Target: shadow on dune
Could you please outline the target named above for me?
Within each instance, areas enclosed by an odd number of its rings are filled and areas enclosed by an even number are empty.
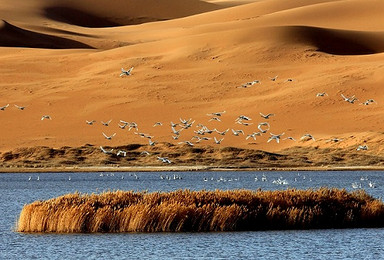
[[[35,32],[23,29],[13,25],[3,20],[0,24],[0,35],[1,33],[0,42],[0,46],[5,47],[17,47],[36,48],[59,49],[75,49],[94,48],[90,46],[80,42],[60,37]]]
[[[109,19],[100,17],[86,12],[69,7],[48,7],[44,9],[45,13],[45,16],[50,19],[61,22],[79,26],[93,28],[112,27],[119,26],[123,25],[110,20]]]
[[[354,31],[330,29],[313,27],[299,26],[294,26],[288,28],[286,36],[295,42],[303,44],[313,45],[318,51],[336,55],[366,55],[384,52],[384,32],[370,32]]]
[[[160,1],[154,0],[113,0],[115,1],[101,0],[96,1],[90,0],[75,1],[69,0],[58,0],[54,1],[48,1],[42,12],[45,17],[52,20],[83,27],[94,28],[112,27],[119,26],[134,25],[152,22],[174,19],[216,10],[223,8],[222,6],[200,0],[164,0]]]

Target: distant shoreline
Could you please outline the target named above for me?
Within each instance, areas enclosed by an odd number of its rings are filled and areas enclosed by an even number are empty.
[[[203,172],[207,171],[211,172],[220,171],[297,171],[384,171],[384,167],[372,166],[337,166],[333,167],[329,166],[319,167],[264,167],[260,168],[239,166],[228,167],[214,166],[88,166],[84,167],[52,167],[32,168],[12,167],[0,168],[0,173],[51,173],[58,172],[56,173],[75,172],[83,173],[100,172],[190,172]]]

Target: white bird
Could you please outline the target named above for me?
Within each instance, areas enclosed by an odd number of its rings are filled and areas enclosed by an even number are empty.
[[[219,139],[219,140],[215,138],[217,137],[214,137],[214,140],[216,144],[221,144],[221,142],[225,139],[223,138]]]
[[[200,141],[205,140],[209,140],[212,138],[206,137],[193,136],[192,139],[197,139],[196,143],[200,143]]]
[[[118,156],[122,155],[122,156],[126,157],[127,152],[122,150],[119,150],[116,155]]]
[[[350,98],[346,97],[342,94],[340,95],[343,97],[344,101],[348,102],[352,104],[357,100],[358,100],[354,95],[351,97]]]
[[[148,139],[149,143],[150,146],[154,146],[156,143],[157,142],[150,140],[152,139]]]
[[[332,142],[336,143],[342,141],[343,139],[336,138],[332,138],[328,140],[325,141],[328,142]]]
[[[132,67],[128,70],[124,70],[122,67],[121,69],[122,73],[121,71],[120,77],[124,76],[128,76],[132,74],[131,73],[134,67]]]
[[[52,118],[48,115],[43,115],[41,119],[42,120],[47,119],[51,120]]]
[[[242,122],[242,120],[235,121],[237,122],[235,123],[240,124],[246,126],[253,125],[253,123]]]
[[[251,118],[244,115],[240,115],[235,121],[239,121],[243,120],[248,121],[253,120]]]
[[[366,145],[359,145],[357,149],[357,151],[364,150],[368,150],[368,146]]]
[[[19,106],[15,104],[14,106],[20,110],[23,110],[27,107],[23,106]]]
[[[258,80],[253,80],[255,81],[245,83],[243,84],[239,87],[237,88],[246,88],[252,86],[256,84],[257,84],[261,83],[260,84],[262,83]]]
[[[272,113],[268,113],[270,114],[264,115],[264,114],[260,112],[259,115],[260,113],[261,117],[265,118],[263,119],[268,119],[272,116],[274,116],[274,114]]]
[[[151,154],[147,151],[143,151],[142,150],[141,155],[149,155]]]
[[[372,99],[369,99],[364,102],[359,104],[362,105],[369,105],[373,103],[378,103],[376,101]]]
[[[222,112],[217,112],[206,114],[209,116],[219,116],[217,117],[223,116],[221,115],[227,112],[225,111],[220,111]]]
[[[180,136],[181,135],[172,135],[172,137],[174,140],[178,140]]]
[[[240,132],[241,133],[244,135],[244,131],[242,130],[236,130],[232,129],[233,135],[238,136],[239,136]]]
[[[270,128],[270,126],[268,122],[263,122],[258,124],[258,129],[259,129],[261,133],[266,133]],[[265,129],[262,129],[262,126],[266,126],[269,128]]]
[[[329,95],[325,92],[320,92],[322,93],[318,93],[317,92],[316,97],[322,97],[327,96]]]
[[[180,132],[185,128],[180,128],[182,129],[177,130],[172,126],[171,128],[173,133],[176,135],[180,135]]]
[[[185,125],[189,123],[192,119],[191,118],[187,120],[180,118],[179,117],[180,122]]]
[[[285,134],[285,133],[280,134],[276,135],[271,133],[270,132],[271,136],[268,140],[267,142],[269,142],[273,140],[276,140],[277,143],[281,142],[280,141],[281,136]]]
[[[162,123],[161,122],[157,122],[152,126],[154,127],[158,126],[162,126]]]
[[[137,123],[133,122],[132,122],[130,123],[129,124],[129,130],[128,128],[129,132],[131,129],[136,129],[136,131],[139,131]]]
[[[102,121],[100,122],[105,126],[109,126],[110,122],[111,124],[112,119],[106,122]]]
[[[6,105],[1,107],[0,106],[0,110],[5,111],[5,109],[9,107],[9,104]]]
[[[96,121],[95,120],[91,120],[91,121],[86,120],[86,124],[91,125],[93,125]]]
[[[100,147],[101,151],[106,154],[112,154],[112,153],[114,149],[109,150],[109,151],[104,149],[101,145]]]
[[[315,138],[310,134],[304,134],[300,139],[300,140],[311,139],[314,141],[315,141]]]
[[[225,135],[229,130],[229,128],[221,132],[216,129],[213,129],[220,135]]]
[[[156,158],[164,163],[171,163],[171,161],[167,158],[169,157],[159,157],[159,156]]]
[[[184,144],[184,143],[190,146],[194,146],[194,144],[189,141],[184,141],[182,142],[177,143],[180,144]]]
[[[270,77],[271,82],[272,81],[276,81],[278,77],[278,75],[276,75],[276,76],[272,78]]]
[[[187,129],[191,127],[192,127],[193,123],[194,125],[195,120],[191,122],[186,122],[188,123],[184,124],[183,129]]]
[[[283,139],[284,140],[289,140],[296,141],[296,139],[292,137],[288,137]]]
[[[105,138],[109,140],[111,140],[116,134],[117,133],[111,134],[113,135],[107,136],[104,132],[102,133]]]
[[[125,129],[128,125],[128,123],[124,124],[122,124],[122,125],[118,123],[118,127],[122,129]]]
[[[261,136],[261,133],[259,132],[253,132],[252,134],[248,134],[246,138],[247,141],[249,138],[254,138],[252,139],[256,140],[256,136]]]
[[[213,117],[209,119],[209,123],[211,121],[217,121],[221,122],[220,118],[218,117]]]

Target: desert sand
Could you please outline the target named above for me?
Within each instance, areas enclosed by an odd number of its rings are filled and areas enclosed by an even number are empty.
[[[384,2],[379,0],[254,0],[242,1],[154,0],[80,1],[62,0],[58,1],[40,0],[21,1],[1,0],[0,5],[0,107],[10,105],[0,111],[0,162],[7,167],[14,165],[78,165],[87,160],[87,166],[113,163],[124,166],[162,164],[155,157],[170,155],[181,165],[247,165],[260,166],[260,158],[254,154],[275,154],[286,158],[280,165],[291,166],[330,166],[382,165],[384,110]],[[102,153],[98,146],[136,151],[135,156],[120,158]],[[172,138],[171,122],[180,124],[180,118],[194,122],[190,128],[182,130],[178,141]],[[198,143],[192,138],[202,126],[220,131],[229,130],[224,136],[215,132],[199,136],[212,138]],[[267,121],[270,127],[262,126],[267,132],[253,139],[245,136],[259,131],[258,124]],[[120,120],[137,123],[139,129],[119,129]],[[223,162],[223,153],[241,148],[244,158],[237,152],[228,155],[228,161]],[[134,132],[151,135],[156,146],[149,146],[148,138],[143,138]],[[137,159],[143,150],[152,151],[154,157]],[[130,76],[120,76],[121,68],[127,69],[134,67]],[[267,142],[272,134],[282,134],[279,144],[274,140]],[[219,121],[206,114],[224,111]],[[241,114],[253,120],[235,122]],[[262,118],[259,113],[274,113],[269,119]],[[271,158],[273,168],[280,164],[279,159]],[[245,131],[238,136],[232,135],[232,129]],[[342,96],[357,98],[354,102],[346,102]],[[224,138],[219,145],[214,142],[212,137]],[[246,82],[261,81],[251,86],[242,87]],[[194,147],[178,143],[191,140]],[[301,137],[309,132],[316,140]],[[116,134],[110,141],[103,134]],[[355,150],[361,145],[366,145],[368,150]],[[96,120],[93,125],[86,124],[86,120]],[[43,115],[50,115],[51,119],[41,120]],[[100,124],[111,120],[109,127]],[[22,111],[14,105],[26,106]],[[154,126],[157,121],[163,125]]]

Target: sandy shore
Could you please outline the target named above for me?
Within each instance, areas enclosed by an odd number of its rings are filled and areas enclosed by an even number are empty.
[[[314,149],[299,147],[292,148],[273,153],[258,150],[229,147],[220,148],[211,146],[197,147],[182,146],[163,143],[156,146],[133,144],[128,146],[112,147],[104,148],[113,151],[126,151],[125,156],[120,156],[115,153],[103,153],[99,147],[92,146],[52,148],[46,147],[20,148],[0,154],[0,172],[76,172],[147,171],[270,171],[274,170],[289,171],[300,171],[311,170],[318,171],[341,170],[384,170],[384,157],[368,151],[358,151],[343,149]],[[161,158],[167,158],[170,163],[163,163]]]

